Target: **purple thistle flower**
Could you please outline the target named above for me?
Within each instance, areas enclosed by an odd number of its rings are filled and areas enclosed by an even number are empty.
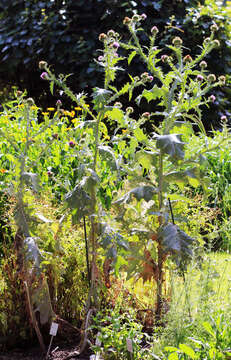
[[[41,79],[44,80],[48,80],[49,78],[49,76],[47,72],[43,72],[40,76]]]
[[[209,98],[210,101],[214,103],[216,99],[217,98],[213,95],[212,94]]]
[[[119,47],[120,46],[118,42],[115,41],[112,45],[113,48],[117,50]]]
[[[75,142],[74,141],[70,141],[69,144],[70,147],[74,147],[75,146]]]
[[[203,76],[199,74],[198,76],[197,74],[197,79],[200,83],[201,82],[205,79],[204,78]]]

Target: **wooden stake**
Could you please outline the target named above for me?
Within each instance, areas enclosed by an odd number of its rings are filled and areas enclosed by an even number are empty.
[[[25,288],[27,297],[28,304],[31,320],[39,341],[41,349],[43,349],[42,350],[44,354],[46,350],[42,335],[39,328],[35,315],[32,308],[30,296],[28,285],[26,281],[24,281]]]

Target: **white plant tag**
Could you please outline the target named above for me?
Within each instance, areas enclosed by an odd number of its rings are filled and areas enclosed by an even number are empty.
[[[131,353],[133,353],[133,344],[131,339],[127,338],[126,341],[127,347],[127,351]]]
[[[56,336],[58,328],[59,325],[56,323],[52,322],[50,329],[50,335],[55,336]]]
[[[101,340],[99,338],[101,334],[102,333],[98,332],[96,338],[95,345],[97,346],[101,346]]]

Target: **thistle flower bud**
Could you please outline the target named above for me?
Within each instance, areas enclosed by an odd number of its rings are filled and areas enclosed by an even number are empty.
[[[59,134],[55,133],[53,134],[52,135],[52,136],[54,139],[58,139],[58,135]]]
[[[142,114],[142,118],[144,118],[149,119],[150,117],[150,113],[148,112],[146,112]]]
[[[207,67],[207,62],[205,61],[201,61],[199,65],[202,69],[208,68]]]
[[[200,82],[204,81],[204,77],[203,76],[199,74],[199,76],[198,74],[196,79],[198,79],[196,80]]]
[[[192,58],[189,54],[187,55],[183,58],[183,62],[188,63],[192,62],[194,60]]]
[[[62,105],[62,102],[59,98],[56,103],[56,106],[59,107]]]
[[[141,20],[144,20],[142,21],[146,20],[147,16],[144,12],[143,14],[140,15]]]
[[[104,58],[103,56],[99,56],[98,59],[99,62],[101,62],[105,59]]]
[[[226,79],[224,75],[221,75],[218,79],[221,84],[221,85],[225,85]]]
[[[126,109],[126,113],[129,114],[133,113],[134,111],[133,107],[127,107]]]
[[[169,59],[168,55],[165,54],[161,56],[161,61],[165,63],[169,62],[168,61],[168,57]]]
[[[132,21],[135,22],[139,22],[141,17],[139,16],[141,15],[135,14],[134,14],[132,18]]]
[[[181,38],[177,36],[178,37],[175,37],[172,41],[173,45],[176,47],[180,47],[181,46],[183,42]]]
[[[156,36],[159,31],[159,28],[158,30],[157,26],[153,26],[151,29],[151,34],[155,36],[155,34]]]
[[[117,102],[113,105],[118,108],[122,108],[122,104],[119,102]]]
[[[69,144],[69,146],[73,148],[74,146],[75,148],[75,142],[74,141],[70,141]]]
[[[46,61],[40,61],[39,64],[39,69],[43,70],[46,69],[46,68],[48,65]]]
[[[213,40],[213,43],[216,47],[220,47],[220,41],[218,39],[214,39],[216,40]]]
[[[145,72],[141,74],[141,78],[142,80],[147,79],[149,75],[148,72]]]
[[[139,76],[135,76],[134,79],[135,82],[138,82],[140,80]]]
[[[114,37],[115,35],[115,34],[114,30],[109,30],[107,33],[108,36],[110,37]]]
[[[211,95],[209,98],[209,99],[213,104],[215,102],[216,98],[214,95]]]
[[[214,23],[214,24],[210,26],[210,30],[213,32],[220,30],[219,29],[218,25]]]
[[[119,47],[120,46],[118,42],[115,41],[112,45],[113,48],[117,50]]]
[[[210,82],[211,83],[216,81],[216,76],[213,74],[209,74],[207,78],[208,82]]]
[[[224,115],[222,115],[220,119],[221,119],[222,122],[227,122],[227,117]]]
[[[49,76],[47,72],[43,72],[40,76],[41,79],[44,80],[49,80]]]
[[[33,99],[34,98],[30,98],[26,99],[26,104],[29,106],[33,106],[35,103]]]
[[[107,39],[107,35],[105,33],[101,33],[99,36],[99,41],[103,41],[102,42]]]
[[[148,82],[152,82],[153,80],[153,76],[149,75],[151,76],[148,76],[147,80]]]
[[[19,90],[16,91],[16,96],[19,97],[23,95],[23,92]]]
[[[203,43],[205,44],[203,45],[208,45],[211,41],[211,39],[209,38],[205,38]]]
[[[49,170],[47,172],[48,177],[52,177],[53,173]]]
[[[132,21],[131,18],[127,17],[125,17],[123,21],[124,26],[125,25],[127,25],[131,24]]]

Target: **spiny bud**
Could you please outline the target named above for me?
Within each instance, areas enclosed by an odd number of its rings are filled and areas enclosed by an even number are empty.
[[[199,74],[199,76],[198,74],[196,80],[197,78],[197,81],[201,82],[205,79],[204,78],[203,76]]]
[[[29,98],[27,99],[26,100],[26,104],[29,106],[33,106],[35,104],[33,98]]]
[[[207,67],[207,62],[205,61],[201,61],[199,65],[202,69],[208,68]]]
[[[147,16],[144,12],[143,14],[140,15],[141,20],[144,20],[142,21],[146,20]]]
[[[133,107],[127,107],[126,109],[126,113],[129,114],[133,113],[134,111]]]
[[[62,105],[62,102],[59,98],[56,103],[56,106],[59,107]]]
[[[41,79],[44,80],[49,80],[49,76],[47,72],[43,72],[40,76]]]
[[[161,61],[165,63],[168,62],[168,57],[169,59],[168,55],[165,54],[161,56]]]
[[[213,43],[216,47],[220,47],[220,41],[218,39],[214,39],[216,40],[213,40]]]
[[[153,80],[153,76],[149,75],[151,76],[148,76],[147,80],[148,82],[152,82]]]
[[[16,96],[19,97],[23,95],[23,92],[19,90],[16,91]]]
[[[177,47],[181,46],[183,42],[181,38],[177,36],[178,37],[175,37],[172,41],[173,45],[176,47]]]
[[[224,85],[225,85],[226,79],[224,75],[221,75],[218,79],[221,84]]]
[[[146,112],[142,114],[142,118],[144,118],[149,119],[150,117],[150,113],[148,112]]]
[[[189,54],[187,55],[183,58],[183,62],[188,63],[192,62],[194,60],[192,58]]]
[[[131,24],[132,21],[131,18],[127,17],[125,17],[123,21],[124,26],[125,25],[127,25]]]
[[[140,15],[136,14],[134,16],[133,14],[132,21],[135,22],[139,22],[140,20]]]
[[[108,36],[110,37],[114,37],[115,35],[115,34],[114,30],[109,30],[107,33]]]
[[[120,46],[118,42],[116,40],[112,45],[113,48],[117,50],[119,47]]]
[[[100,61],[100,62],[104,61],[104,57],[102,55],[98,57],[98,61]]]
[[[52,135],[52,136],[54,139],[58,139],[58,135],[59,134],[55,133],[53,134]]]
[[[103,41],[102,42],[107,39],[107,35],[105,33],[101,33],[99,36],[99,41]]]
[[[149,75],[148,72],[145,72],[141,74],[141,78],[142,80],[147,79]]]
[[[153,35],[157,35],[158,31],[159,33],[159,28],[158,30],[157,26],[153,26],[151,29],[151,34]]]
[[[74,141],[70,141],[69,144],[69,146],[73,148],[74,146],[75,148],[75,142]]]
[[[216,99],[217,98],[213,95],[212,94],[209,98],[210,101],[214,103]]]
[[[117,102],[113,105],[118,108],[122,108],[122,104],[119,102]]]
[[[211,82],[211,83],[216,81],[216,76],[213,74],[209,74],[207,78],[208,81]]]
[[[211,25],[210,29],[213,33],[214,32],[219,30],[219,28],[217,24],[212,24],[214,25]]]
[[[47,173],[48,177],[52,177],[53,174],[52,171],[48,170]]]
[[[40,61],[39,64],[39,69],[43,70],[46,69],[46,68],[48,65],[46,61]]]
[[[134,79],[135,82],[138,82],[140,80],[139,76],[135,76]]]
[[[203,41],[204,45],[208,45],[211,41],[211,39],[209,38],[205,38],[204,43]]]
[[[227,117],[224,115],[221,116],[221,121],[223,122],[227,122]]]

